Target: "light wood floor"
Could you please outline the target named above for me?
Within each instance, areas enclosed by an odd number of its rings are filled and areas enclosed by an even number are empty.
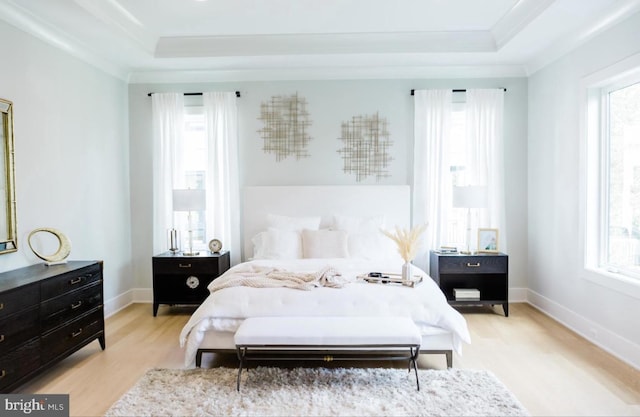
[[[511,390],[532,415],[561,416],[640,416],[640,372],[613,357],[526,304],[512,304],[509,318],[502,317],[502,310],[479,309],[463,311],[471,332],[472,344],[464,347],[463,356],[454,355],[454,367],[490,370]],[[71,416],[102,416],[111,405],[134,384],[145,371],[154,367],[182,368],[183,351],[178,344],[178,336],[193,309],[161,306],[157,317],[153,318],[150,304],[134,304],[109,318],[106,323],[107,350],[101,351],[97,341],[91,344],[16,391],[22,393],[70,394]],[[423,355],[418,363],[421,368],[445,368],[444,356],[440,355]],[[206,358],[202,366],[235,363],[232,355],[221,358]]]

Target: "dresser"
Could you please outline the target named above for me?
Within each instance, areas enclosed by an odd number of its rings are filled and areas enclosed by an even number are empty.
[[[38,264],[0,274],[0,392],[9,392],[21,385],[34,376],[95,340],[99,341],[101,348],[105,350],[104,312],[103,305],[103,261],[71,261],[65,264],[47,266],[43,264]]]
[[[461,254],[442,254],[431,250],[430,255],[430,275],[444,293],[449,303],[454,306],[475,305],[492,305],[501,304],[506,318],[509,314],[508,295],[508,255],[501,253],[480,253],[471,255]],[[478,290],[478,298],[464,296],[455,297],[457,293],[464,293],[467,290]]]
[[[207,287],[209,283],[229,269],[230,265],[230,257],[229,252],[213,253],[204,251],[197,255],[187,256],[177,253],[167,252],[154,256],[152,261],[153,271],[153,316],[156,316],[160,304],[179,305],[200,305],[209,294]]]

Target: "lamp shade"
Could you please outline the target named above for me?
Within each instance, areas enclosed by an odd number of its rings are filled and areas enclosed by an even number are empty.
[[[204,210],[206,206],[205,199],[205,189],[175,189],[173,192],[173,211],[199,211]]]
[[[453,207],[458,208],[482,208],[487,207],[487,186],[453,186],[452,199]]]

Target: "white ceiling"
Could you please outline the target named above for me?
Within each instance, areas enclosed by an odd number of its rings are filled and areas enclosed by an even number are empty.
[[[531,74],[601,31],[640,10],[640,1],[636,0],[0,0],[0,18],[118,77],[133,83],[142,82],[225,81],[248,80],[364,78],[435,78],[525,76]]]

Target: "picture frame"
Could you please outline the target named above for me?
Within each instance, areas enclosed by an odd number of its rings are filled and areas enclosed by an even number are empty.
[[[478,240],[477,253],[499,253],[499,248],[498,244],[499,242],[499,233],[498,229],[488,228],[478,228]]]

